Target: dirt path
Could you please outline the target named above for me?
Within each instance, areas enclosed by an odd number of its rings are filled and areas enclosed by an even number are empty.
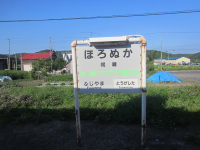
[[[46,150],[44,149],[52,150],[105,150],[122,150],[129,149],[138,150],[142,149],[140,145],[140,136],[141,134],[140,125],[131,124],[129,125],[113,123],[109,124],[98,124],[93,121],[81,121],[82,135],[82,146],[78,147],[76,143],[76,134],[75,121],[52,121],[52,122],[41,124],[37,126],[33,124],[19,125],[8,125],[5,127],[0,126],[0,150]],[[198,124],[194,124],[184,128],[162,129],[147,126],[147,150],[200,150],[200,145],[196,145],[191,141],[186,140],[185,137],[189,137],[193,134],[200,132],[200,128]]]
[[[181,70],[177,71],[168,71],[177,77],[182,80],[192,81],[196,82],[200,82],[200,75],[199,77],[200,73],[200,70]]]

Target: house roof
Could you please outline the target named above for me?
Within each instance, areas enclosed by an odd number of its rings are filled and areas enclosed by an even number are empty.
[[[172,57],[168,59],[169,58],[163,58],[162,60],[176,60],[185,56],[179,56],[181,57]],[[160,60],[162,59],[153,59],[156,60]],[[186,58],[187,57],[185,57],[185,58]]]
[[[45,59],[49,58],[54,52],[50,52],[46,53],[26,53],[21,57],[18,59],[22,59],[20,58],[25,59],[39,59],[37,58]]]
[[[176,60],[183,57],[184,56],[179,56],[181,57],[172,57],[168,59],[170,60]]]

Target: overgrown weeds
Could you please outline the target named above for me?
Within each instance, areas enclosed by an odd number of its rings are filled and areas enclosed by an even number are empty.
[[[191,134],[185,137],[186,141],[190,142],[197,145],[200,145],[200,143],[199,132],[195,132],[197,133]]]
[[[190,65],[163,65],[162,68],[162,70],[166,71],[179,70],[200,70],[200,66]],[[155,65],[154,68],[156,71],[161,71],[161,66],[159,65]]]
[[[73,81],[73,75],[65,74],[63,75],[55,76],[51,76],[44,79],[45,82],[50,82],[55,81],[53,82],[62,81]]]
[[[0,87],[5,88],[13,87],[17,87],[22,86],[17,82],[7,81],[9,82],[0,82]]]
[[[73,87],[59,86],[60,87],[52,86],[47,86],[43,88],[39,88],[29,85],[28,85],[23,88],[16,87],[0,88],[0,123],[6,124],[10,122],[23,123],[31,122],[38,123],[45,122],[54,119],[62,120],[71,119],[75,119],[74,109],[75,105],[74,98],[74,92]],[[179,126],[182,126],[190,123],[190,121],[194,119],[200,122],[200,85],[193,85],[195,86],[185,87],[181,89],[177,89],[168,87],[155,87],[151,86],[147,87],[147,123],[156,127],[170,128],[174,130]],[[82,120],[94,120],[100,123],[105,123],[114,121],[124,123],[140,123],[141,117],[141,93],[104,93],[100,94],[97,93],[93,94],[79,94],[80,116]]]

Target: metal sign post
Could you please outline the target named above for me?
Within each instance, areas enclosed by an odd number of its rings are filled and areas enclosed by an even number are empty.
[[[71,45],[72,49],[73,75],[75,103],[76,124],[78,145],[81,145],[81,134],[80,115],[79,106],[78,93],[138,93],[142,92],[142,112],[141,123],[142,127],[141,136],[141,143],[144,147],[146,143],[146,42],[145,38],[140,35],[132,35],[130,36],[115,37],[95,38],[90,38],[87,40],[73,41]],[[87,44],[90,46],[79,47],[75,46],[82,44]]]
[[[141,114],[142,112],[141,119],[141,144],[144,148],[146,145],[146,40],[142,41],[141,49],[142,53],[141,55],[143,57],[140,59],[142,59],[141,63],[142,69],[141,74],[142,78],[141,82],[142,98],[142,107],[141,112],[142,110]]]

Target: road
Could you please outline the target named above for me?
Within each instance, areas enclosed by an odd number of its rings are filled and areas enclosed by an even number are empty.
[[[194,71],[188,70],[189,71],[184,70],[182,71],[168,71],[177,77],[181,80],[185,80],[190,81],[200,82],[200,70],[192,70]]]

